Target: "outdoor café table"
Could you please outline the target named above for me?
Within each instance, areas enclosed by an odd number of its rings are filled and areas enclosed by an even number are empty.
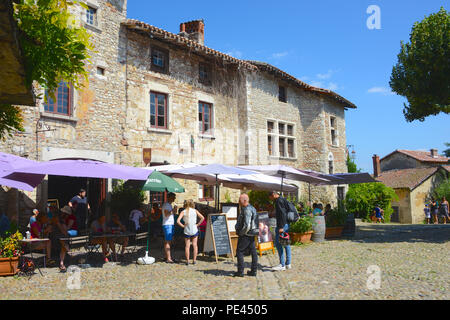
[[[31,259],[34,259],[33,254],[32,243],[40,243],[50,241],[50,239],[46,238],[36,238],[32,239],[24,239],[20,240],[20,242],[28,245],[30,252]],[[44,262],[44,268],[46,268],[46,249],[44,246],[44,256],[43,254]],[[42,275],[43,275],[39,267],[37,266],[38,269],[42,277]]]
[[[90,235],[90,238],[93,239],[105,238],[108,239],[114,239],[124,237],[130,237],[135,235],[135,233],[127,232],[122,232],[120,233],[94,233]]]

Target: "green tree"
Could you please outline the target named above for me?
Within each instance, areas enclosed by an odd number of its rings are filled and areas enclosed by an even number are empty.
[[[447,200],[450,200],[450,179],[447,179],[443,181],[433,190],[432,195],[433,198],[438,199],[439,202],[444,196]]]
[[[348,173],[357,173],[361,172],[361,169],[358,169],[356,163],[351,159],[349,154],[347,154],[347,167]]]
[[[365,183],[363,184],[353,184],[349,186],[345,201],[347,212],[358,215],[364,220],[370,220],[370,215],[373,211],[376,205],[377,205],[384,210],[384,214],[385,222],[389,222],[393,210],[390,203],[394,200],[398,200],[398,197],[393,189],[388,187],[381,183]]]
[[[450,143],[445,143],[445,146],[448,147],[447,149],[443,151],[443,153],[446,157],[450,157]]]
[[[14,132],[19,131],[23,132],[24,130],[22,125],[23,121],[20,108],[15,106],[9,105],[0,105],[0,138],[4,140],[7,136],[11,136]]]
[[[450,113],[450,19],[449,13],[442,7],[440,11],[427,17],[420,22],[416,22],[413,27],[410,36],[410,43],[405,43],[401,42],[401,50],[398,56],[398,62],[393,68],[390,80],[390,88],[396,93],[407,98],[409,105],[405,104],[403,112],[406,120],[410,122],[415,120],[424,121],[425,117],[432,115],[436,115],[442,112],[447,114]]]
[[[88,73],[84,67],[90,58],[89,51],[94,48],[89,41],[89,34],[69,12],[69,7],[77,4],[87,8],[85,4],[76,0],[17,0],[14,4],[14,17],[17,22],[19,33],[19,39],[25,62],[26,83],[29,88],[34,81],[48,90],[50,97],[55,98],[54,94],[60,81],[68,82],[77,89],[81,89],[84,82],[88,82]],[[16,131],[23,131],[22,123],[23,119],[20,113],[20,109],[11,105],[0,105],[0,138],[4,139]]]
[[[112,212],[118,214],[123,220],[127,220],[130,212],[134,209],[139,209],[144,202],[145,198],[145,193],[139,188],[135,186],[127,184],[122,181],[118,181],[118,183],[114,186],[111,194],[111,198],[110,203]]]

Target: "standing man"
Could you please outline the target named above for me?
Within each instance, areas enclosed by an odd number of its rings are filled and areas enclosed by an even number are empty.
[[[247,272],[247,275],[252,276],[256,276],[257,272],[257,268],[258,258],[255,245],[255,236],[259,234],[258,216],[255,208],[249,204],[249,198],[247,194],[242,194],[239,199],[239,203],[241,207],[240,214],[239,214],[235,228],[238,235],[238,240],[236,253],[238,264],[237,266],[238,270],[234,275],[236,277],[244,277],[244,254],[248,249],[251,253],[252,259],[251,270]]]
[[[86,190],[82,189],[80,189],[79,193],[71,199],[68,203],[68,204],[74,211],[77,221],[78,231],[82,231],[87,229],[86,223],[87,211],[90,210],[90,206],[89,206],[87,197],[86,196]]]
[[[165,253],[166,257],[166,263],[174,263],[171,257],[171,253],[170,248],[174,233],[174,222],[175,224],[174,214],[178,214],[178,209],[176,205],[172,207],[172,203],[175,201],[176,195],[173,193],[169,193],[167,197],[167,202],[164,203],[162,207],[163,220],[162,225],[163,230],[165,239],[164,246]]]
[[[273,271],[283,271],[287,269],[291,269],[291,249],[290,245],[282,246],[279,241],[279,235],[289,231],[289,225],[287,221],[287,216],[289,205],[286,199],[281,197],[277,192],[273,191],[269,193],[269,199],[274,202],[275,206],[276,218],[275,241],[275,245],[277,249],[279,256],[280,264],[272,268]]]

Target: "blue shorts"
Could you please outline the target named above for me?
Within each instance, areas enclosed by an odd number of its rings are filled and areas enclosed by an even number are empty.
[[[163,225],[163,229],[165,240],[166,241],[172,241],[172,240],[174,233],[174,225]]]
[[[185,238],[193,238],[199,236],[199,232],[195,233],[197,234],[191,235],[184,234]]]

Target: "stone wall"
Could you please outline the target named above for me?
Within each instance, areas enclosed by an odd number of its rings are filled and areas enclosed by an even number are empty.
[[[247,73],[247,106],[248,128],[248,163],[256,165],[283,164],[289,166],[328,173],[328,160],[331,154],[334,162],[334,172],[347,172],[346,159],[345,119],[343,107],[328,99],[294,86],[265,73],[259,72]],[[275,153],[274,157],[269,155],[268,146],[267,121],[277,121],[294,126],[295,148],[294,158],[280,157]],[[311,202],[331,203],[336,205],[337,190],[336,186],[319,187],[311,185]],[[330,122],[330,116],[335,117],[338,131],[338,143],[336,147],[331,144]],[[308,197],[308,185],[304,183],[297,183],[300,187],[300,197],[305,201]],[[279,85],[286,87],[287,102],[280,102],[278,96]],[[274,149],[278,149],[278,144],[274,143]]]

